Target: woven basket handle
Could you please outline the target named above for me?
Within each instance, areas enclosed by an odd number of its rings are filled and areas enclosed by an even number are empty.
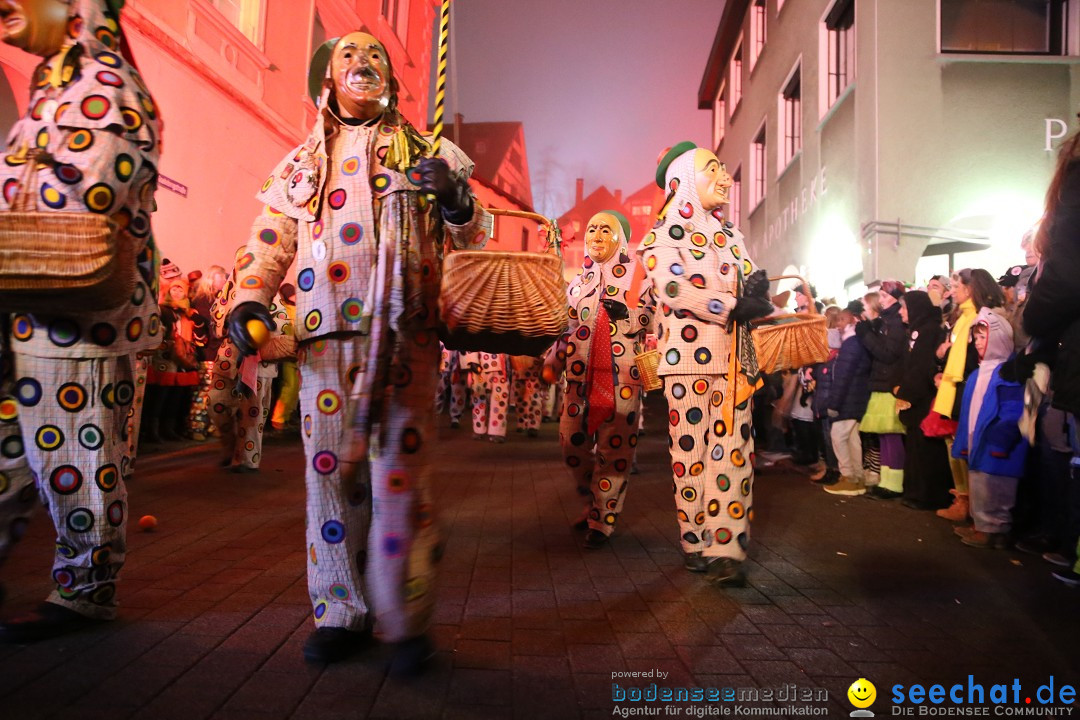
[[[37,200],[37,164],[43,153],[35,148],[27,153],[26,161],[14,197],[10,206],[10,212],[34,212],[38,211]]]
[[[560,255],[559,243],[551,241],[560,237],[557,223],[555,220],[536,213],[516,210],[496,208],[485,208],[491,215],[520,218],[534,221],[545,226],[547,232],[548,244],[548,251],[556,255]]]

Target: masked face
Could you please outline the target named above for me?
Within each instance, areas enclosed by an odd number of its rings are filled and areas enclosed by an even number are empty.
[[[602,263],[611,258],[619,245],[621,227],[616,218],[606,213],[598,213],[592,217],[587,225],[585,236],[585,246],[588,254],[595,262]]]
[[[708,212],[729,203],[729,191],[733,184],[733,180],[726,168],[713,153],[705,149],[700,148],[695,151],[695,159],[696,187],[702,208]]]
[[[0,20],[3,24],[3,42],[25,51],[44,57],[49,57],[60,51],[65,41],[70,9],[69,3],[64,0],[0,0]]]
[[[345,117],[367,120],[378,116],[388,107],[391,95],[391,74],[387,53],[382,44],[369,34],[357,32],[344,36],[335,47],[331,62],[331,75],[334,96],[341,114]]]

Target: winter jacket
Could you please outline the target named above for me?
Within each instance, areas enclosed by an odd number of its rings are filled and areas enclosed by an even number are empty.
[[[903,369],[901,361],[905,353],[907,338],[904,326],[899,314],[900,307],[897,303],[882,312],[881,316],[870,323],[860,322],[856,327],[857,336],[873,359],[870,380],[870,392],[891,392],[899,384]]]
[[[865,413],[870,397],[870,378],[872,362],[871,357],[856,335],[844,339],[833,368],[833,376],[827,403],[827,409],[836,411],[838,415],[834,420],[860,420]]]
[[[1028,446],[1022,437],[1018,423],[1023,410],[1024,390],[1022,384],[1004,381],[999,373],[995,372],[986,392],[978,415],[973,439],[969,448],[969,434],[967,430],[973,395],[976,384],[973,377],[966,384],[958,427],[952,450],[953,457],[965,459],[972,470],[995,475],[1020,478],[1024,475]]]
[[[904,296],[908,308],[909,326],[908,331],[910,348],[901,362],[902,370],[897,397],[911,406],[899,413],[900,420],[909,430],[918,426],[930,411],[937,393],[933,378],[940,368],[936,354],[937,348],[945,340],[946,332],[942,325],[942,315],[939,307],[932,305],[928,295],[920,291],[913,291]]]

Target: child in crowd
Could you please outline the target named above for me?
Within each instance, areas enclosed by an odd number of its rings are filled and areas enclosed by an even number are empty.
[[[1023,477],[1028,447],[1022,437],[1018,424],[1024,406],[1024,387],[1019,383],[1004,380],[997,369],[1013,354],[1013,339],[1011,326],[1004,315],[984,307],[979,313],[972,331],[972,339],[980,359],[978,370],[965,384],[956,437],[952,449],[953,457],[966,458],[969,468],[970,508],[974,526],[955,529],[963,543],[972,547],[1004,549],[1010,531],[1019,478]]]
[[[833,367],[833,377],[826,403],[828,415],[831,421],[830,436],[841,476],[837,483],[824,487],[828,493],[840,495],[861,495],[865,493],[868,480],[863,468],[863,452],[859,424],[868,404],[870,393],[869,384],[872,360],[868,352],[855,334],[855,325],[864,315],[864,304],[859,300],[854,300],[839,315],[838,326],[841,331],[841,346]]]

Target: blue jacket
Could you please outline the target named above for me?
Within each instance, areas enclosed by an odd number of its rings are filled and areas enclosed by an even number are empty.
[[[957,431],[952,448],[952,457],[966,459],[972,470],[994,475],[1019,478],[1024,475],[1028,444],[1023,440],[1018,425],[1023,409],[1024,389],[1020,383],[1004,381],[996,370],[988,386],[977,418],[972,446],[968,447],[968,420],[977,379],[974,374],[966,380]]]
[[[827,402],[827,409],[836,410],[839,414],[834,420],[860,420],[865,413],[871,393],[870,384],[872,358],[858,337],[853,336],[844,340],[832,368],[832,379]]]

